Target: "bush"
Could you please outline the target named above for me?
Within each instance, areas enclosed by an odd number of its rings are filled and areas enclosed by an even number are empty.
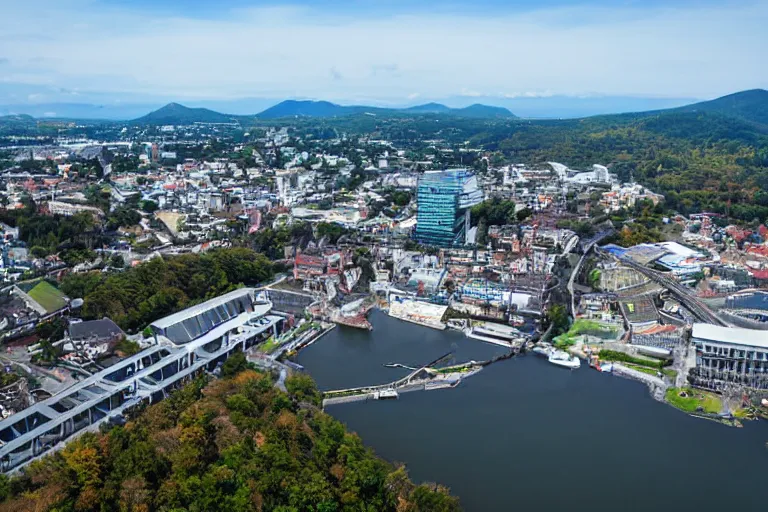
[[[668,363],[663,361],[654,361],[636,357],[623,352],[601,349],[599,354],[600,358],[604,360],[630,363],[642,366],[661,369]]]
[[[232,377],[244,370],[248,368],[249,364],[244,353],[239,352],[229,357],[222,365],[222,377]]]

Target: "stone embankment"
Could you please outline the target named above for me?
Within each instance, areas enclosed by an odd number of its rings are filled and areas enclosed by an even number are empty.
[[[652,395],[657,400],[664,401],[665,393],[668,387],[667,383],[662,378],[645,373],[625,366],[618,363],[613,363],[613,372],[618,375],[640,381],[648,385]]]

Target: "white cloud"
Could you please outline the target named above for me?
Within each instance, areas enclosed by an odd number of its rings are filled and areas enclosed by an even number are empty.
[[[509,99],[522,98],[544,98],[551,97],[555,95],[552,91],[548,90],[544,91],[528,91],[524,92],[502,93],[498,96]]]
[[[468,97],[477,97],[486,96],[486,94],[481,93],[481,92],[464,88],[459,94],[459,96]]]
[[[768,68],[760,65],[768,49],[768,3],[696,7],[630,9],[589,7],[549,9],[517,14],[461,15],[419,13],[388,16],[339,15],[301,7],[242,9],[215,20],[160,16],[141,7],[134,10],[106,7],[92,0],[29,0],[4,6],[0,24],[0,46],[6,60],[2,81],[52,86],[74,90],[166,94],[179,98],[310,97],[339,100],[365,96],[385,101],[408,96],[414,89],[431,98],[451,96],[459,89],[464,96],[482,96],[481,91],[508,91],[508,97],[596,93],[611,95],[674,95],[708,97],[752,87],[768,87]]]
[[[420,97],[420,93],[415,92],[407,95],[407,99],[409,100],[413,100],[419,97]]]

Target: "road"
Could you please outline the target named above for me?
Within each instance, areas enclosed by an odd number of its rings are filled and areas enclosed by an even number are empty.
[[[728,327],[733,327],[730,323],[722,319],[706,305],[690,293],[687,288],[671,277],[663,273],[639,264],[627,258],[619,260],[624,264],[637,271],[668,289],[678,300],[690,310],[697,319],[707,323]]]
[[[589,254],[595,245],[614,232],[611,230],[606,230],[600,232],[592,238],[585,241],[587,243],[584,247],[583,254],[571,273],[567,285],[567,290],[571,298],[571,314],[574,319],[577,311],[573,286],[583,264]]]

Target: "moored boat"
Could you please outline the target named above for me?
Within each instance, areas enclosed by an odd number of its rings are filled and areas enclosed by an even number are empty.
[[[597,370],[604,373],[612,373],[613,371],[613,364],[611,363],[601,362],[603,363],[599,363],[596,367]]]
[[[396,389],[392,388],[388,388],[378,391],[374,392],[374,399],[380,399],[378,400],[389,399],[396,399],[399,395]]]
[[[538,344],[530,350],[534,353],[545,357],[549,357],[552,353],[554,349],[553,347],[549,345]]]
[[[566,352],[559,350],[555,350],[549,355],[548,360],[550,363],[567,368],[574,369],[579,369],[581,362],[577,357],[571,355]]]

